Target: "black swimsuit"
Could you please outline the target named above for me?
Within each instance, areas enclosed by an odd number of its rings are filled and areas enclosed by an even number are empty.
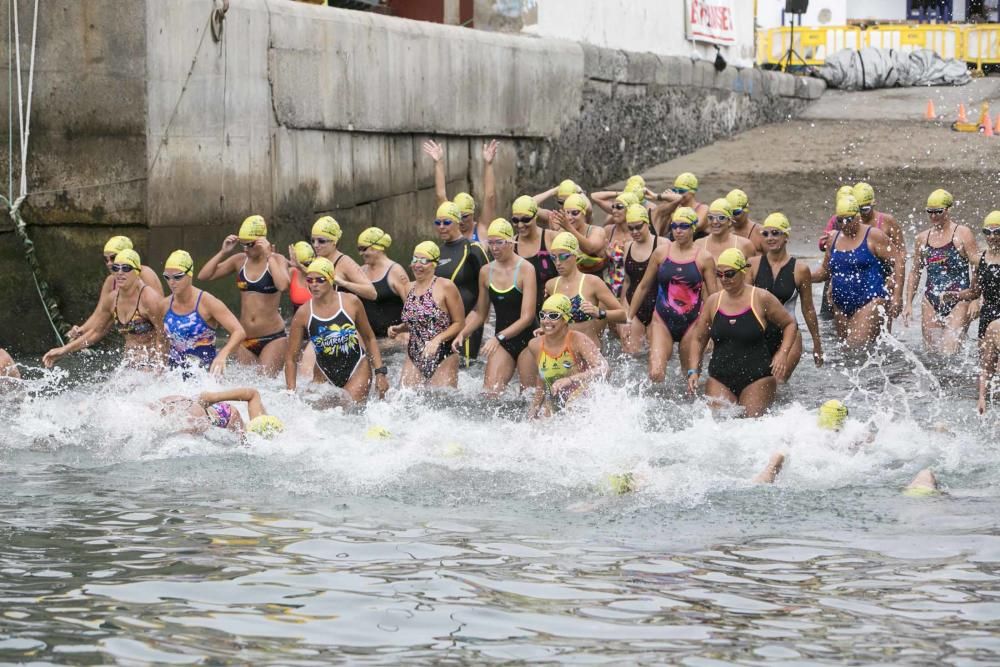
[[[652,250],[646,260],[642,262],[637,261],[632,258],[631,252],[633,243],[630,245],[624,261],[624,270],[629,279],[629,286],[626,292],[626,301],[631,303],[635,291],[644,276],[649,263],[657,247],[658,238],[654,233]],[[658,291],[652,288],[647,291],[646,297],[636,313],[636,317],[647,327],[651,323]]]
[[[540,311],[545,298],[545,286],[549,280],[557,277],[558,273],[553,259],[545,244],[545,230],[539,230],[541,237],[538,251],[534,256],[524,258],[535,268],[535,275],[537,283],[537,290],[536,294],[538,311]],[[517,241],[515,238],[515,245],[514,250],[517,255]]]
[[[754,286],[771,292],[794,318],[798,294],[798,289],[795,283],[794,273],[797,259],[792,256],[778,272],[777,277],[773,275],[770,263],[765,255],[761,259],[754,282]],[[775,325],[768,323],[765,331],[765,335],[771,355],[775,354],[780,347],[783,339],[783,331]]]
[[[339,293],[340,307],[332,317],[322,318],[316,315],[313,308],[314,301],[309,301],[310,317],[307,328],[309,338],[315,349],[317,365],[331,383],[341,388],[345,386],[366,356],[355,323],[343,308],[342,297]]]
[[[492,284],[492,275],[493,265],[490,263],[488,281],[489,297],[496,315],[495,331],[500,332],[507,328],[520,319],[523,293],[517,286],[517,280],[521,265],[525,260],[521,257],[515,267],[512,286],[504,290],[499,290]],[[528,326],[522,331],[500,342],[501,347],[507,352],[516,363],[521,352],[526,349],[533,336],[532,327]]]
[[[991,322],[1000,318],[1000,264],[993,264],[986,261],[985,251],[981,256],[977,269],[978,282],[982,292],[978,335],[981,340],[985,336],[987,328]]]
[[[751,287],[751,305],[741,313],[733,315],[728,314],[719,309],[713,318],[710,330],[711,337],[714,342],[714,351],[708,368],[709,376],[721,383],[738,398],[747,387],[758,380],[771,376],[771,359],[764,333],[765,328],[753,309],[754,293],[757,288]]]
[[[388,335],[388,328],[401,322],[403,300],[392,290],[389,280],[389,275],[396,263],[392,263],[380,280],[372,281],[376,291],[376,297],[374,301],[362,300],[368,319],[376,337],[383,338]]]

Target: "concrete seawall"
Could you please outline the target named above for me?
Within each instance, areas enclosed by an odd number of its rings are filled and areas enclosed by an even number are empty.
[[[504,141],[496,163],[501,214],[516,194],[544,189],[566,176],[593,188],[753,126],[793,116],[823,92],[822,82],[755,70],[716,72],[710,63],[596,48],[569,42],[483,32],[277,0],[232,0],[219,42],[209,32],[210,0],[51,0],[41,5],[28,171],[30,195],[23,210],[49,283],[70,321],[80,321],[92,307],[103,272],[99,249],[111,233],[129,233],[147,262],[157,267],[172,249],[185,246],[201,264],[248,213],[260,213],[269,220],[278,247],[304,237],[314,217],[331,212],[345,227],[345,250],[362,228],[376,223],[392,231],[398,256],[431,233],[426,224],[434,210],[433,165],[419,147],[430,136],[446,146],[449,195],[464,189],[481,198],[479,145],[492,136]],[[36,352],[53,342],[17,240],[6,217],[0,224],[0,312],[19,314],[0,328],[0,345]],[[30,2],[21,0],[22,66],[27,74]],[[209,288],[234,298],[231,279]]]

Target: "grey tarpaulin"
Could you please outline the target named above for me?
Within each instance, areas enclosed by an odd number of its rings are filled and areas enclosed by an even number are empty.
[[[845,49],[832,54],[818,70],[818,74],[831,87],[847,90],[853,90],[931,85],[965,85],[971,81],[966,64],[958,59],[944,59],[932,50],[924,49],[907,52],[885,48],[866,48],[858,50]]]

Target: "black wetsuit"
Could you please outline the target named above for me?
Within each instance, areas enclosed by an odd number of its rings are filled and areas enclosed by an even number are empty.
[[[492,263],[489,268],[488,285],[490,300],[496,315],[496,331],[499,333],[520,319],[523,294],[517,286],[517,281],[521,265],[526,259],[520,258],[515,268],[512,286],[505,290],[499,290],[492,284]],[[500,342],[501,347],[509,354],[516,363],[521,352],[527,347],[533,336],[533,327],[529,325],[522,331]]]
[[[435,273],[437,276],[447,278],[454,282],[460,293],[466,316],[475,308],[478,298],[478,285],[480,269],[489,262],[486,254],[481,245],[472,242],[464,237],[457,240],[440,244],[440,256]],[[483,331],[481,326],[466,339],[464,355],[467,361],[477,357],[481,346]]]
[[[714,351],[708,368],[709,376],[721,383],[738,398],[743,390],[757,380],[771,376],[771,359],[764,333],[764,328],[753,309],[753,293],[751,293],[751,306],[739,314],[728,314],[719,309],[713,318],[710,330],[711,337],[714,342]]]

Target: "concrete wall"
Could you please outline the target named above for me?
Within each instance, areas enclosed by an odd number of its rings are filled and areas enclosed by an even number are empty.
[[[496,163],[501,214],[517,194],[542,190],[568,176],[593,189],[742,129],[792,115],[823,91],[820,81],[733,67],[717,74],[707,61],[606,49],[565,41],[498,34],[276,0],[233,0],[218,44],[207,32],[211,0],[53,0],[41,9],[33,146],[28,166],[33,189],[58,191],[31,197],[25,210],[47,278],[71,322],[89,314],[103,272],[98,251],[109,234],[132,235],[145,261],[156,267],[173,248],[186,247],[202,264],[247,214],[260,213],[268,219],[277,247],[305,237],[314,218],[329,212],[345,227],[345,250],[361,229],[376,223],[392,231],[397,258],[432,233],[427,224],[434,211],[433,164],[419,149],[429,136],[445,145],[449,195],[465,189],[481,199],[481,143],[495,136],[503,141]],[[38,351],[53,342],[14,235],[0,227],[0,313],[19,312],[18,322],[0,324],[0,346]],[[235,303],[232,279],[207,287]]]

